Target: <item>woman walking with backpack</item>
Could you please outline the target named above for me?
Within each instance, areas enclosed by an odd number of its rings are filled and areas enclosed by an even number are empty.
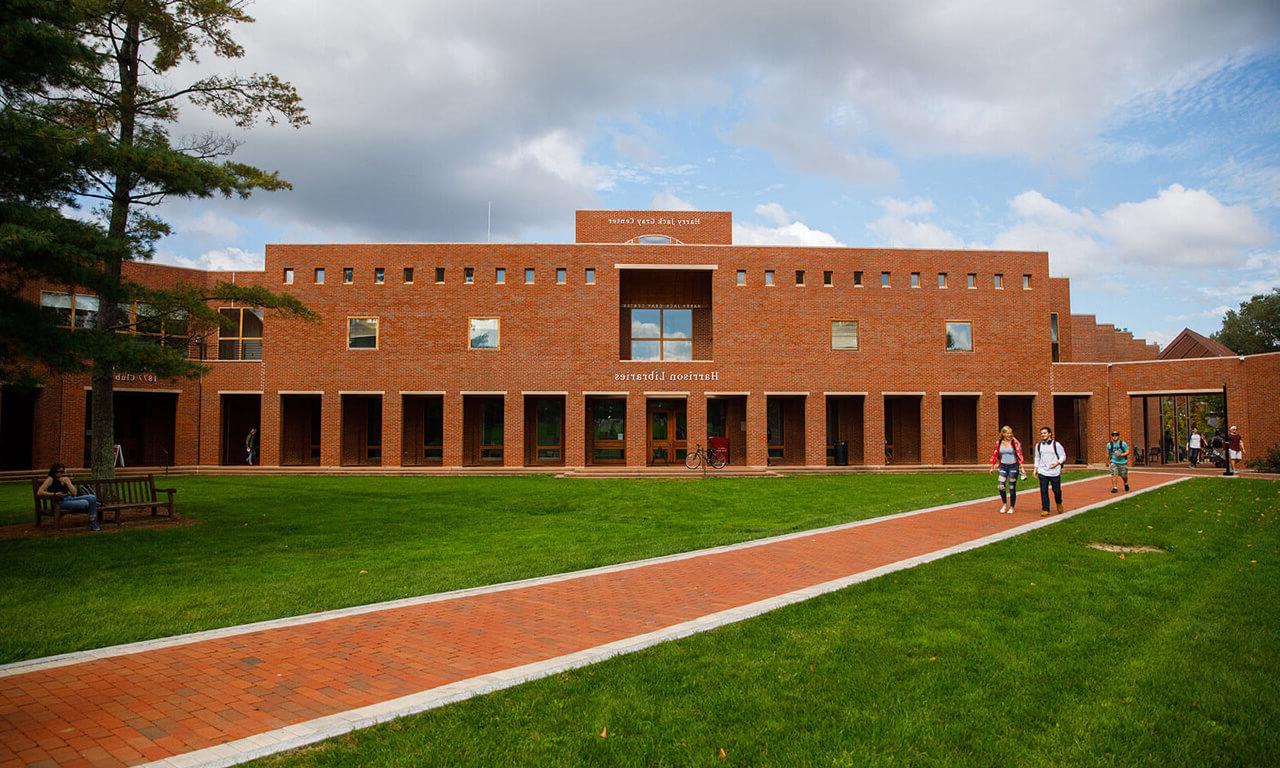
[[[1025,479],[1026,475],[1023,469],[1023,455],[1020,443],[1014,436],[1011,427],[1005,426],[1000,429],[999,438],[991,458],[991,472],[998,472],[998,488],[1002,503],[1001,513],[1013,514],[1016,506],[1016,488],[1019,478]]]
[[[1033,470],[1039,481],[1042,508],[1041,517],[1050,515],[1049,491],[1052,486],[1057,514],[1063,513],[1061,485],[1061,473],[1066,456],[1065,449],[1054,437],[1052,429],[1046,425],[1040,429],[1040,440],[1034,448],[1035,465]]]

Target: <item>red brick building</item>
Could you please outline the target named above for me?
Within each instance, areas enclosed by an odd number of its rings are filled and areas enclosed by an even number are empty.
[[[291,292],[319,313],[320,322],[288,320],[245,307],[222,307],[239,330],[193,351],[207,360],[208,373],[190,381],[121,374],[117,378],[117,437],[128,465],[243,465],[245,435],[256,428],[261,466],[504,467],[680,464],[686,451],[716,435],[727,439],[733,464],[826,466],[847,451],[850,465],[985,463],[999,425],[1010,424],[1025,442],[1039,425],[1052,424],[1075,462],[1098,462],[1111,427],[1121,430],[1147,461],[1177,461],[1190,424],[1222,428],[1222,393],[1252,455],[1280,440],[1280,417],[1266,398],[1280,383],[1280,355],[1158,360],[1158,348],[1087,315],[1071,315],[1069,280],[1049,277],[1047,253],[748,246],[733,245],[728,212],[579,211],[574,244],[268,244],[262,272],[209,273],[148,264],[128,264],[132,278],[154,285],[231,280]],[[88,380],[67,375],[34,392],[6,387],[0,405],[6,470],[84,464],[88,439]],[[96,301],[64,286],[31,287],[70,324],[88,322]]]

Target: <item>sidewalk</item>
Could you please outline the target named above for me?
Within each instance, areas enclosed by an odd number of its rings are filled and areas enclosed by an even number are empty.
[[[1017,515],[998,515],[998,500],[963,503],[726,547],[557,576],[223,630],[0,667],[0,766],[45,765],[228,765],[308,743],[382,721],[736,621],[888,572],[1002,539],[1064,518],[1039,518],[1038,493],[1024,491]],[[1099,476],[1064,487],[1070,512],[1125,498],[1109,494],[1109,478]],[[1167,474],[1133,472],[1134,493],[1182,480]]]

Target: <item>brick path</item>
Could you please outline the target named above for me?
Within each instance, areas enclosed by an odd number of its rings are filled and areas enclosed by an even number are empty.
[[[213,639],[29,671],[0,669],[0,765],[123,766],[158,761],[300,724],[496,672],[579,652],[998,534],[1039,519],[1037,493],[1026,493],[1016,516],[997,514],[998,503],[984,501],[696,556],[544,583]],[[1067,486],[1068,510],[1110,500],[1108,478],[1096,478]],[[1131,479],[1135,491],[1178,480],[1169,476],[1134,472]],[[249,756],[221,755],[222,764]]]

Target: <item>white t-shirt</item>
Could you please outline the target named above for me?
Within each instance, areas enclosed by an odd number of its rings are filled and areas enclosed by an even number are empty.
[[[1195,433],[1189,436],[1189,447],[1193,449],[1198,449],[1202,447],[1203,436],[1199,433]]]
[[[1056,440],[1048,444],[1041,442],[1037,442],[1033,450],[1037,474],[1051,477],[1060,476],[1062,469],[1061,463],[1065,463],[1066,456],[1064,447]],[[1058,466],[1050,466],[1057,462]]]

